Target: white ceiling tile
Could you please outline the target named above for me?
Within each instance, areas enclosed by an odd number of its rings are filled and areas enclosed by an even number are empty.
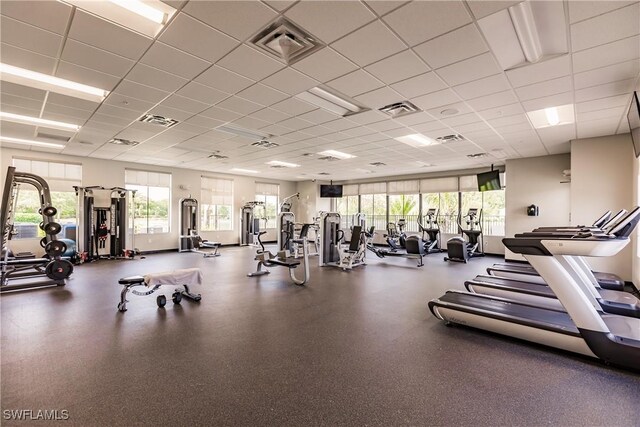
[[[159,40],[176,48],[213,63],[232,50],[238,43],[238,41],[183,13],[179,13],[162,34]]]
[[[161,106],[162,105],[188,112],[196,114],[201,112],[210,107],[212,104],[202,102],[186,97],[174,94],[162,102]]]
[[[368,0],[364,2],[375,11],[374,12],[379,16],[382,16],[390,12],[407,3],[407,1],[397,0]]]
[[[349,59],[361,66],[365,66],[388,56],[406,49],[406,45],[390,31],[380,21],[376,21],[334,43],[332,47]]]
[[[56,63],[56,59],[48,56],[42,55],[4,43],[0,43],[0,49],[2,61],[4,63],[38,72],[45,74],[51,74],[53,71]]]
[[[167,105],[159,104],[152,109],[148,111],[149,114],[158,115],[171,118],[179,121],[183,121],[189,118],[194,115],[194,113],[174,108]]]
[[[294,64],[293,67],[311,77],[321,82],[326,82],[353,71],[358,67],[341,55],[330,48],[324,48],[301,60]]]
[[[518,100],[512,90],[506,90],[508,91],[499,92],[494,94],[481,97],[470,100],[466,102],[477,111],[480,111],[496,107],[512,104],[518,101]]]
[[[188,79],[191,79],[202,72],[212,64],[194,56],[181,51],[165,44],[156,41],[149,50],[145,54],[140,61],[142,63]]]
[[[263,108],[261,105],[238,97],[237,96],[233,96],[215,105],[220,108],[226,109],[240,114],[247,115],[259,110]]]
[[[260,80],[284,67],[283,64],[245,45],[241,45],[217,63],[218,65],[243,76],[255,80]]]
[[[102,129],[116,132],[129,125],[133,120],[129,118],[117,117],[107,114],[102,114],[99,109],[92,117],[89,123],[94,127]],[[109,108],[105,111],[112,113],[112,112]]]
[[[314,124],[320,124],[335,120],[338,116],[335,114],[322,109],[318,109],[313,111],[312,111],[296,116],[299,118],[305,120]]]
[[[586,122],[603,119],[612,118],[619,120],[625,116],[627,112],[626,106],[622,106],[618,107],[587,112],[578,112],[577,117],[578,123],[582,122]]]
[[[584,113],[597,110],[615,108],[613,107],[628,106],[630,103],[630,94],[624,94],[616,96],[604,98],[578,103],[576,105],[576,109],[577,113]]]
[[[226,122],[222,120],[218,120],[201,115],[196,115],[186,120],[183,124],[190,124],[198,126],[209,130],[219,126]]]
[[[263,109],[255,112],[251,114],[251,117],[271,123],[276,123],[280,121],[284,120],[291,117],[289,115],[279,111],[269,108],[263,108]]]
[[[517,114],[504,117],[499,117],[494,119],[488,120],[488,123],[495,128],[499,128],[510,125],[524,123],[528,122],[527,116],[522,113],[521,114]]]
[[[159,133],[165,129],[157,128],[157,131],[144,130],[128,127],[117,134],[116,137],[118,138],[140,142],[144,141],[154,136]]]
[[[146,101],[154,104],[160,102],[170,94],[168,92],[126,80],[123,80],[114,91],[115,92],[133,98]]]
[[[490,53],[486,53],[475,57],[455,63],[436,70],[439,76],[447,83],[452,86],[465,83],[502,72],[502,71]]]
[[[450,104],[458,102],[462,99],[452,90],[447,88],[447,89],[442,90],[417,97],[410,99],[414,104],[424,110],[430,109],[438,106]]]
[[[611,0],[609,1],[572,1],[568,3],[570,20],[571,24],[594,17],[625,6],[634,3],[634,1],[621,1]]]
[[[430,93],[446,88],[447,86],[437,74],[433,72],[429,72],[391,85],[393,89],[408,98],[410,98],[425,94]]]
[[[636,59],[640,57],[640,49],[637,48],[640,46],[640,36],[635,36],[604,45],[574,53],[572,56],[573,60],[573,72],[577,73],[609,65]]]
[[[412,46],[438,36],[469,23],[472,19],[462,1],[427,2],[423,1],[419,1],[410,3],[394,11],[383,18],[402,38]]]
[[[574,52],[593,47],[636,35],[640,32],[640,3],[637,2],[629,6],[571,25],[571,34],[572,48]]]
[[[433,116],[425,112],[418,112],[403,116],[393,119],[395,121],[403,125],[407,126],[411,126],[428,122],[435,120]]]
[[[440,118],[440,121],[446,125],[453,128],[464,125],[472,123],[480,122],[483,120],[475,113],[468,113],[466,114],[460,114],[450,117],[446,117]]]
[[[257,130],[270,125],[272,123],[249,116],[245,116],[232,122],[243,128],[251,130]]]
[[[37,116],[42,108],[43,102],[42,100],[37,100],[10,95],[6,94],[2,94],[0,102],[2,106],[2,111],[6,112],[10,112],[16,114],[22,114],[17,111],[30,111],[25,115],[32,116]],[[10,108],[12,107],[19,107],[17,108]]]
[[[498,74],[453,87],[457,94],[461,96],[464,99],[471,99],[490,94],[503,91],[509,89],[510,87],[509,83],[504,74]]]
[[[474,16],[477,19],[487,16],[521,2],[521,0],[501,1],[490,0],[488,1],[468,1],[467,3],[471,9]]]
[[[575,91],[575,102],[582,102],[619,95],[631,93],[634,89],[635,79],[629,79],[600,85],[578,90]]]
[[[417,55],[410,50],[402,52],[368,66],[366,70],[387,84],[391,84],[429,71],[429,67],[424,64]]]
[[[293,117],[280,122],[279,121],[278,125],[283,126],[290,129],[295,131],[307,128],[313,126],[313,123],[300,119],[296,117]]]
[[[516,88],[515,91],[519,99],[523,101],[539,98],[570,90],[572,90],[572,80],[570,76],[566,76],[555,79]]]
[[[634,78],[640,75],[640,60],[635,60],[629,61],[605,67],[599,68],[589,71],[581,73],[576,73],[574,76],[575,88],[580,89],[610,82]]]
[[[8,1],[2,2],[0,12],[4,15],[61,35],[66,32],[67,26],[72,9],[71,6],[61,2],[48,2],[38,1],[22,0],[20,1]]]
[[[453,117],[448,110],[456,110],[458,111],[455,115],[467,114],[472,112],[471,108],[467,104],[463,102],[457,102],[449,104],[440,106],[427,110],[427,112],[437,119],[449,118]],[[445,114],[441,113],[445,112]],[[445,126],[444,124],[441,125]]]
[[[85,12],[77,8],[69,32],[70,38],[130,59],[138,60],[154,40],[141,34],[129,30],[124,27],[115,24]]]
[[[262,80],[261,83],[291,95],[295,95],[318,85],[317,81],[308,77],[292,68],[287,67],[287,68],[281,70]]]
[[[351,121],[346,118],[339,118],[341,119],[334,120],[329,122],[323,123],[323,126],[336,131],[341,131],[353,128],[358,125],[352,121]]]
[[[130,120],[128,122],[132,122],[141,116],[139,111],[137,111],[106,104],[103,103],[98,109],[97,113],[106,115],[118,118]]]
[[[553,107],[570,104],[574,102],[572,92],[566,92],[562,93],[527,101],[523,101],[522,105],[525,111],[533,111],[546,108]]]
[[[387,105],[398,102],[402,100],[400,96],[396,92],[391,89],[387,87],[382,87],[382,88],[360,95],[354,98],[359,102],[362,103],[372,109],[378,109]]]
[[[56,34],[22,22],[4,16],[0,16],[0,39],[5,43],[47,56],[56,57],[62,41],[62,37]]]
[[[85,100],[78,98],[68,96],[50,92],[47,98],[47,103],[59,105],[82,110],[92,111],[99,107],[99,103]]]
[[[289,7],[297,1],[295,0],[263,0],[264,2],[279,11],[283,11],[285,9]]]
[[[234,120],[241,116],[239,113],[233,112],[229,110],[215,106],[200,113],[200,115],[222,121],[226,122]]]
[[[190,1],[183,9],[184,12],[239,40],[244,40],[252,34],[257,32],[271,20],[278,16],[275,12],[265,5],[259,2],[239,1],[216,1],[212,2],[198,1]]]
[[[139,63],[132,68],[132,69],[126,77],[127,80],[155,88],[163,91],[172,92],[185,85],[189,81],[183,78],[149,66]]]
[[[387,132],[392,130],[401,128],[405,128],[405,126],[389,118],[385,119],[387,120],[380,121],[366,125],[369,128],[379,132]],[[339,130],[344,130],[343,128]]]
[[[558,57],[506,71],[507,76],[513,86],[517,87],[544,81],[551,79],[569,75],[571,74],[571,59],[569,55],[563,55]]]
[[[254,81],[227,70],[216,65],[214,65],[195,79],[195,81],[224,92],[232,94],[252,85]]]
[[[136,111],[140,114],[152,108],[155,104],[154,102],[150,102],[141,100],[120,94],[121,93],[112,92],[104,101],[105,104],[125,108]]]
[[[41,102],[44,100],[44,96],[46,95],[46,91],[38,89],[12,83],[4,81],[0,81],[0,97],[4,97],[6,95],[13,95],[18,97],[27,98]]]
[[[61,58],[63,60],[78,65],[118,77],[123,77],[133,66],[134,62],[121,56],[115,55],[103,50],[72,40],[67,40]]]
[[[256,103],[266,106],[268,106],[290,97],[288,95],[259,83],[258,83],[236,94],[238,96]]]
[[[298,3],[287,11],[285,15],[303,28],[322,41],[327,44],[331,43],[365,24],[375,19],[375,15],[368,10],[362,3],[354,1],[304,1]]]
[[[360,94],[374,90],[384,86],[384,83],[383,83],[363,70],[358,70],[327,83],[327,85],[348,96],[354,97]]]
[[[520,103],[514,103],[512,104],[483,110],[478,112],[479,115],[486,120],[497,119],[495,118],[505,117],[517,114],[524,113],[524,109]]]
[[[573,124],[569,124],[565,125],[562,125],[551,127],[537,129],[537,132],[541,140],[548,150],[551,146],[556,144],[568,142],[571,140],[576,138],[575,125]]]
[[[228,94],[209,87],[196,82],[192,81],[175,93],[177,94],[190,99],[211,105],[215,104],[229,96]]]
[[[76,82],[92,86],[102,89],[112,91],[120,79],[111,75],[99,72],[95,70],[69,63],[64,61],[60,61],[57,69],[56,76]]]
[[[364,112],[349,116],[348,119],[354,123],[364,125],[380,121],[388,120],[388,116],[376,110],[370,110]]]

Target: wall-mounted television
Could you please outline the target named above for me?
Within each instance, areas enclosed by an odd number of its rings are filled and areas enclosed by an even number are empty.
[[[320,198],[341,198],[343,193],[343,185],[320,185]]]
[[[636,158],[640,156],[640,102],[639,98],[638,93],[634,91],[628,113],[627,114],[627,119],[629,124],[630,132],[634,148]]]
[[[477,174],[478,190],[481,192],[487,191],[500,190],[501,186],[499,172],[498,170]]]

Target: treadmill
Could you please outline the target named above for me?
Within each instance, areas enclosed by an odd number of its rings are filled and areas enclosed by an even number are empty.
[[[596,235],[577,239],[562,237],[516,237],[502,239],[505,246],[515,253],[522,254],[543,277],[562,305],[564,310],[538,307],[526,302],[520,302],[506,298],[459,291],[449,291],[441,297],[430,301],[428,305],[433,315],[446,322],[473,327],[597,358],[609,363],[633,370],[640,370],[640,319],[632,317],[604,313],[597,300],[583,290],[586,283],[577,283],[585,280],[574,262],[570,262],[574,256],[613,256],[622,250],[630,241],[629,237],[640,219],[640,211],[636,208],[605,236]]]
[[[487,274],[494,276],[521,281],[527,281],[540,284],[546,284],[537,272],[529,263],[521,262],[513,262],[511,263],[497,263],[492,266],[487,268]],[[591,227],[544,227],[538,228],[533,232],[556,233],[568,233],[567,236],[571,236],[575,233],[593,233],[598,232],[603,233],[603,230],[610,230],[627,212],[624,208],[612,217],[610,211],[608,211],[594,222]],[[620,291],[624,291],[625,281],[615,274],[602,272],[591,271],[597,282],[597,287],[609,290]],[[586,260],[580,261],[588,268]]]

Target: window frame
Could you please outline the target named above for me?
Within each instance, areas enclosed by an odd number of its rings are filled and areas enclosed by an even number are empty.
[[[133,197],[134,203],[131,203],[131,192],[128,196],[129,198],[128,203],[130,211],[129,213],[133,221],[131,232],[135,235],[155,235],[170,234],[172,231],[172,184],[173,184],[171,172],[164,172],[136,169],[131,169],[127,168],[125,171],[125,188],[128,190],[136,190],[135,196]],[[149,232],[150,228],[150,213],[149,208],[150,204],[149,189],[151,188],[164,188],[168,189],[167,213],[167,231],[155,232]],[[168,186],[153,185],[145,184],[139,184],[128,182],[127,172],[143,172],[149,174],[167,175],[169,180]],[[131,187],[146,187],[146,216],[131,215],[132,211],[135,214],[136,205],[142,192],[140,189]],[[136,220],[146,217],[146,226],[144,232],[136,232]]]

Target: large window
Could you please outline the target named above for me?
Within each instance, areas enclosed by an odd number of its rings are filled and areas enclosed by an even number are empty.
[[[273,229],[277,228],[277,219],[279,207],[279,184],[261,183],[256,183],[256,192],[255,201],[263,202],[263,206],[257,206],[254,210],[255,217],[261,219],[260,225],[268,229]]]
[[[125,184],[127,189],[136,191],[134,199],[136,204],[133,207],[135,216],[134,231],[137,234],[145,234],[166,233],[170,232],[171,180],[171,174],[167,173],[151,172],[127,169],[125,172]]]
[[[442,233],[451,234],[456,234],[459,232],[457,223],[458,219],[458,192],[442,192],[440,193],[429,193],[423,194],[422,209],[422,214],[425,215],[429,208],[438,209],[438,221],[439,227]]]
[[[200,206],[201,214],[201,222],[200,226],[203,231],[226,231],[233,230],[233,181],[225,179],[221,179],[201,177],[201,202]]]
[[[359,212],[359,206],[358,185],[343,185],[343,198],[335,198],[336,204],[336,211],[341,215],[341,221],[340,228],[347,229],[352,226],[353,215]]]
[[[477,184],[476,175],[460,177],[461,199],[461,214],[465,215],[469,208],[473,208],[482,209],[482,226],[483,234],[489,236],[502,236],[505,232],[505,190],[499,190],[481,192],[477,191]],[[503,173],[500,179],[504,185]]]
[[[75,239],[75,231],[77,200],[73,186],[81,186],[82,166],[77,164],[13,158],[13,164],[17,172],[32,173],[45,179],[49,186],[53,206],[58,210],[54,220],[63,226],[63,230],[58,236]],[[14,230],[17,234],[12,237],[13,239],[30,238],[40,238],[45,235],[38,225],[42,220],[42,216],[38,212],[41,206],[38,191],[31,185],[24,184],[19,187],[16,209],[14,213]]]

